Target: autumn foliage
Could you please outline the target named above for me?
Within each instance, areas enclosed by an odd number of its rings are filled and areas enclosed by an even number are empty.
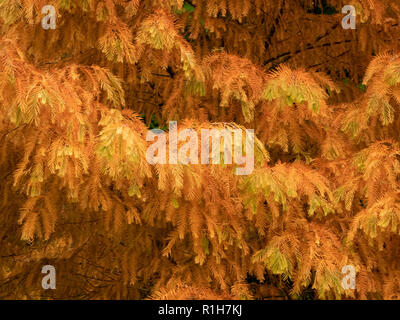
[[[399,35],[400,0],[299,1],[287,0],[0,0],[0,299],[400,299],[400,60]],[[165,128],[172,119],[181,128],[227,128],[254,129],[256,134],[255,169],[249,176],[234,175],[235,165],[176,164],[150,165],[146,159],[148,129]],[[57,290],[43,290],[41,266],[49,264],[57,269]],[[350,4],[357,9],[357,29],[343,30],[341,7]],[[44,30],[41,24],[45,4],[57,8],[57,29]],[[342,266],[353,265],[357,272],[355,291],[342,288]]]

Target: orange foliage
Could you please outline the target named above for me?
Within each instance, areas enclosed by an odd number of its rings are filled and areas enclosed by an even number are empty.
[[[62,0],[6,0],[0,2],[0,299],[303,299],[398,299],[400,294],[400,145],[400,95],[399,0],[373,0],[326,1],[244,0]],[[163,127],[171,120],[178,121],[180,128],[225,128],[254,129],[257,139],[255,171],[247,176],[235,176],[234,165],[165,164],[151,166],[146,160],[148,128]],[[41,289],[41,267],[49,263],[57,269],[57,290]],[[351,3],[357,11],[357,29],[343,30],[341,7]],[[341,269],[350,264],[357,270],[356,290],[343,289]],[[45,30],[41,24],[45,4],[57,8],[56,29]]]

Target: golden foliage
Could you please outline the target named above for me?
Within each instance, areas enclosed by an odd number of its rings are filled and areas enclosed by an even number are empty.
[[[343,30],[340,26],[342,1],[332,0],[328,9],[323,1],[229,0],[224,1],[142,0],[39,0],[0,0],[0,298],[37,299],[226,299],[308,298],[325,299],[398,299],[400,294],[399,254],[400,236],[400,145],[400,63],[398,35],[400,1],[349,0],[357,9],[357,30]],[[150,165],[146,160],[148,127],[163,127],[171,120],[178,121],[178,130],[190,128],[199,134],[202,129],[255,130],[255,169],[249,176],[235,176],[235,165],[167,164]],[[47,293],[40,286],[42,265],[53,264],[57,271],[57,289]],[[53,4],[57,10],[57,29],[45,31],[41,26],[41,7]],[[357,289],[347,291],[341,286],[342,266],[354,265],[357,271]],[[223,154],[223,149],[214,149],[209,155]]]

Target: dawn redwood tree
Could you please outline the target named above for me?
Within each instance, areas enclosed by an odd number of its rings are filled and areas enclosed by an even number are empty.
[[[399,0],[300,0],[2,0],[0,8],[0,299],[373,299],[400,299],[400,95]],[[234,175],[236,164],[150,164],[146,159],[146,134],[150,128],[168,128],[169,121],[177,121],[179,129],[191,128],[199,132],[203,128],[255,129],[255,170],[249,175]],[[41,285],[43,265],[53,265],[58,273],[56,290],[44,290]],[[341,7],[352,4],[356,9],[356,29],[343,29]],[[342,267],[350,265],[356,269],[356,290],[342,287]],[[56,9],[55,29],[42,27],[42,7],[50,5]]]

